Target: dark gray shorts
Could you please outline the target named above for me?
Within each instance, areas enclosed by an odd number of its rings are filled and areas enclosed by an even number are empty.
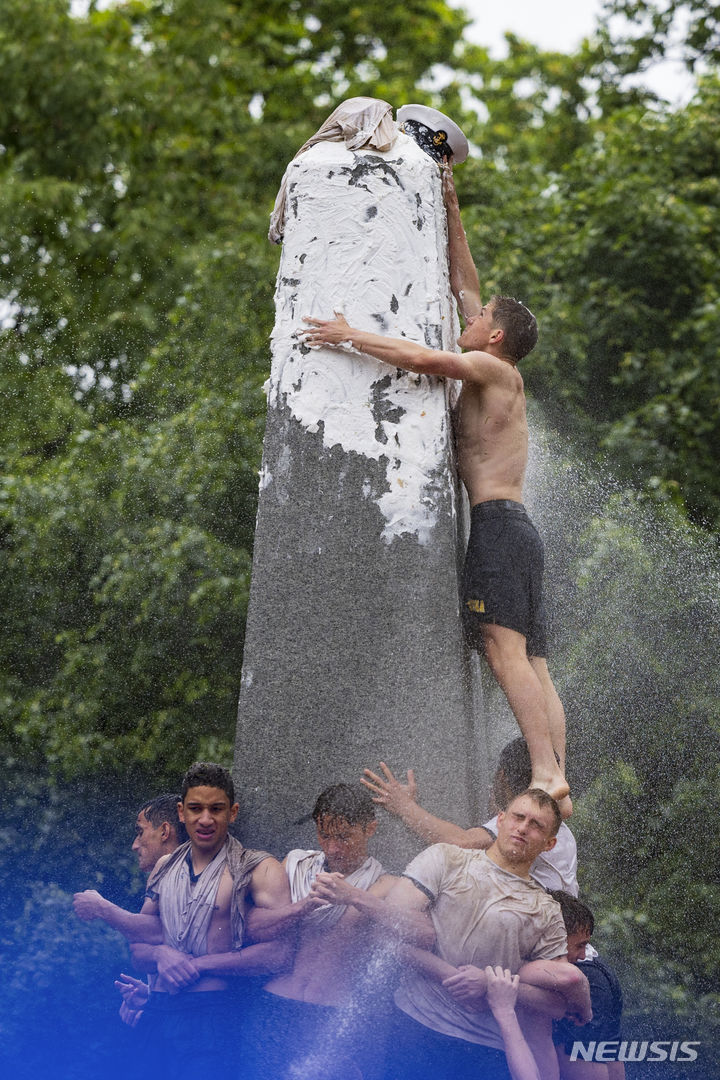
[[[299,1076],[354,1080],[361,1075],[354,1063],[354,1055],[362,1053],[362,1046],[355,1045],[363,1034],[357,1018],[347,1010],[333,1006],[302,1002],[263,990],[257,997],[247,1036],[249,1075],[253,1080],[291,1080]]]
[[[396,1006],[392,1019],[390,1061],[385,1075],[393,1080],[512,1080],[504,1053],[500,1050],[436,1032],[403,1013]]]
[[[476,504],[471,510],[471,527],[463,575],[462,592],[462,619],[466,639],[472,647],[483,650],[482,625],[496,624],[518,632],[525,637],[528,655],[543,658],[547,656],[546,623],[543,595],[544,550],[542,541],[522,504],[511,500],[493,500]]]

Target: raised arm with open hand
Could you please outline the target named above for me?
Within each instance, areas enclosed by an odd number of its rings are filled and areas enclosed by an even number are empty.
[[[364,769],[364,774],[360,781],[373,793],[373,801],[383,806],[388,812],[400,817],[405,821],[405,815],[413,816],[413,810],[417,810],[417,785],[415,779],[414,770],[408,768],[406,785],[397,779],[385,762],[381,760],[380,767],[384,775],[382,778],[368,768]]]
[[[443,194],[447,215],[449,250],[450,282],[451,288],[465,320],[479,313],[482,308],[478,275],[470,250],[461,218],[451,165],[447,164],[443,166]]]
[[[422,840],[431,843],[448,843],[470,849],[485,849],[491,845],[493,838],[483,827],[465,829],[430,813],[417,803],[417,786],[413,769],[407,771],[408,784],[404,784],[395,777],[386,763],[381,761],[382,777],[366,767],[361,782],[373,792],[373,801],[383,806],[390,813],[400,818],[406,826]]]

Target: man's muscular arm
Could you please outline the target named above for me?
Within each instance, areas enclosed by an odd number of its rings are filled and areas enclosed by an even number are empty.
[[[315,896],[309,895],[301,900],[276,908],[253,908],[249,911],[246,923],[248,937],[255,943],[269,941],[295,930],[305,917],[318,907],[324,906],[326,902]]]
[[[249,945],[231,952],[198,956],[191,956],[166,945],[155,946],[133,945],[131,951],[134,965],[139,971],[156,972],[162,985],[171,992],[177,992],[189,986],[204,975],[265,975],[279,973],[290,964],[293,954],[293,944],[279,940]]]
[[[342,314],[335,312],[335,320],[323,320],[307,317],[303,321],[309,325],[302,332],[303,339],[311,345],[351,346],[388,364],[417,373],[463,378],[458,369],[465,358],[460,354],[435,350],[403,338],[394,338],[356,329],[350,326]]]
[[[279,939],[245,946],[241,949],[230,952],[205,955],[193,958],[200,975],[234,976],[247,975],[270,975],[279,973],[291,966],[294,953],[293,943]]]
[[[565,1014],[582,1024],[587,1023],[592,1019],[592,1008],[588,981],[577,965],[569,963],[565,956],[550,960],[537,960],[526,963],[519,972],[522,983],[561,995],[565,1004]]]
[[[400,945],[397,957],[438,983],[456,1000],[467,1007],[480,1011],[488,1008],[487,994],[488,980],[487,972],[472,965],[456,967],[429,951],[408,945]],[[559,1019],[565,1015],[566,1003],[561,994],[519,981],[518,1004],[553,1019]]]
[[[254,903],[247,914],[246,925],[248,936],[254,943],[269,941],[295,930],[304,917],[316,908],[322,906],[324,902],[316,897],[309,896],[297,902],[292,901],[284,864],[279,864],[273,859],[267,859],[256,869],[257,885],[253,876],[254,889],[253,893]]]
[[[473,965],[467,964],[459,967],[442,981],[443,988],[456,1000],[467,1007],[478,1009],[487,1009],[487,971]],[[558,983],[554,983],[552,990],[540,985],[534,985],[524,981],[524,967],[519,974],[518,1003],[528,1008],[554,1019],[559,1019],[566,1014],[567,1003]],[[540,981],[540,976],[536,974],[536,978]]]
[[[380,763],[384,778],[366,768],[361,782],[374,793],[373,801],[383,806],[390,813],[400,818],[406,826],[422,840],[431,843],[447,843],[468,849],[487,849],[493,842],[493,836],[483,827],[466,829],[433,815],[420,806],[417,801],[417,788],[413,770],[407,770],[408,784],[402,784],[393,774],[384,761]]]
[[[401,944],[397,950],[397,956],[399,960],[404,962],[434,981],[439,983],[457,973],[457,969],[434,953],[411,945]]]
[[[449,250],[450,282],[452,290],[464,319],[480,313],[482,306],[478,276],[461,219],[451,166],[447,165],[443,167],[443,193],[447,215]]]
[[[142,973],[157,973],[161,982],[172,992],[176,992],[194,983],[200,976],[200,972],[195,962],[195,958],[168,945],[163,944],[154,946],[137,943],[130,946],[130,951],[134,967]]]
[[[368,354],[390,365],[415,373],[440,376],[480,383],[491,380],[501,361],[483,352],[475,351],[464,354],[432,349],[406,339],[388,337],[356,329],[349,325],[343,315],[336,312],[334,320],[322,320],[308,317],[303,320],[309,325],[299,333],[309,345],[352,346],[361,352]]]
[[[85,890],[74,895],[73,904],[75,914],[83,921],[102,920],[109,926],[117,930],[130,942],[145,942],[151,944],[162,942],[162,928],[157,914],[146,911],[145,905],[140,913],[132,913],[112,903],[95,890]]]

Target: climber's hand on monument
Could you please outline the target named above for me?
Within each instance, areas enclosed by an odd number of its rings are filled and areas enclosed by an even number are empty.
[[[485,971],[473,965],[463,965],[458,968],[458,973],[443,980],[442,986],[454,999],[470,1007],[487,1008],[487,977]]]
[[[373,792],[373,801],[384,806],[389,813],[402,817],[409,805],[417,804],[417,786],[413,769],[407,770],[407,784],[403,783],[395,777],[386,763],[381,761],[380,768],[384,774],[384,778],[366,768],[360,782]]]
[[[334,312],[335,318],[331,320],[322,320],[310,317],[304,317],[303,322],[310,325],[300,331],[299,335],[307,344],[314,345],[328,344],[333,345],[349,344],[352,331],[347,321],[342,313]]]

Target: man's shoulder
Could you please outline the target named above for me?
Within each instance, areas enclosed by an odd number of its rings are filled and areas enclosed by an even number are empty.
[[[558,918],[562,921],[562,909],[559,903],[555,900],[542,883],[537,881],[531,877],[529,880],[532,887],[538,891],[539,903],[540,907],[546,914],[550,918],[554,920]]]
[[[565,821],[563,821],[560,826],[557,834],[558,842],[561,842],[569,846],[576,847],[576,841],[573,833]]]
[[[242,843],[232,836],[228,836],[227,843],[227,863],[230,873],[234,880],[246,880],[254,877],[255,872],[262,869],[263,864],[267,863],[264,873],[274,864],[280,867],[279,861],[267,851],[245,847]]]
[[[613,994],[621,994],[620,985],[616,974],[612,968],[599,957],[594,957],[589,960],[583,960],[578,963],[578,968],[585,974],[592,986],[594,984],[607,986]]]
[[[372,893],[373,895],[382,897],[386,896],[398,880],[398,876],[384,872],[368,887],[367,891]]]
[[[160,857],[155,864],[151,873],[155,873],[155,872],[164,868],[168,864],[175,852],[170,852]]]
[[[306,859],[312,859],[323,853],[317,849],[291,849],[284,857],[282,861],[285,864],[296,862]]]
[[[476,385],[480,388],[490,382],[506,383],[510,384],[518,381],[519,374],[514,366],[492,354],[481,350],[469,350],[461,353],[462,363],[466,371],[463,375],[463,384]]]
[[[455,844],[444,842],[440,842],[428,846],[421,851],[416,858],[421,858],[425,857],[454,864],[466,863],[474,857],[484,853],[473,849],[463,848]]]
[[[276,869],[282,870],[283,866],[279,859],[267,852],[261,851],[257,852],[253,851],[247,862],[252,865],[250,872],[252,876],[265,874],[273,871]]]
[[[422,850],[411,862],[406,869],[405,876],[413,877],[413,873],[427,868],[431,872],[440,873],[445,877],[452,877],[457,874],[464,874],[470,864],[477,860],[486,858],[484,850],[462,848],[454,844],[446,843],[438,843],[429,846]]]

